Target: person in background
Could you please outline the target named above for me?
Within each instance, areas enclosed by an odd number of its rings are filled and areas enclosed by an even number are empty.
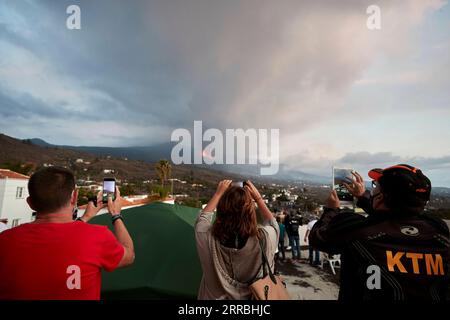
[[[339,210],[340,202],[335,190],[331,192],[321,218],[313,227],[309,236],[310,244],[317,249],[333,254],[341,254],[342,265],[340,275],[340,284],[339,301],[384,300],[390,301],[399,300],[429,301],[450,300],[450,233],[446,223],[425,213],[424,209],[430,198],[431,190],[431,182],[419,169],[406,164],[400,164],[384,169],[374,169],[368,172],[374,187],[370,193],[370,198],[366,197],[365,183],[360,174],[354,172],[354,181],[346,185],[346,189],[356,197],[368,214],[367,218],[359,214]]]
[[[197,299],[206,300],[215,300],[219,299],[234,300],[243,300],[252,298],[252,293],[249,287],[250,283],[263,275],[262,262],[262,249],[264,251],[272,271],[274,266],[274,257],[279,237],[279,227],[273,215],[267,207],[259,192],[251,182],[247,181],[244,187],[236,186],[231,186],[231,180],[225,180],[220,182],[215,193],[198,217],[195,226],[195,233],[197,249],[203,272]],[[258,225],[255,202],[263,221],[263,225]],[[217,207],[217,212],[214,220],[214,211]]]
[[[284,243],[285,233],[285,227],[283,223],[281,222],[281,218],[278,216],[276,219],[277,222],[279,227],[280,232],[279,237],[278,247],[278,251],[276,255],[276,259],[278,259],[279,255],[280,252],[281,254],[282,259],[280,260],[285,261],[285,247]]]
[[[298,214],[289,213],[286,217],[285,224],[286,230],[288,234],[290,241],[292,249],[292,259],[295,260],[300,260],[301,256],[300,244],[299,235],[299,229],[302,223],[301,218]]]
[[[284,218],[283,219],[283,223],[285,227],[285,235],[286,233],[285,239],[286,237],[288,241],[288,245],[286,249],[287,250],[289,251],[292,250],[292,244],[291,240],[290,231],[287,226],[288,226],[289,216],[289,212],[286,212],[282,210],[281,213],[281,214]]]
[[[0,300],[100,300],[101,270],[110,271],[133,264],[134,252],[133,242],[126,228],[121,215],[120,193],[117,187],[115,202],[109,196],[107,206],[111,217],[115,235],[106,227],[87,223],[102,207],[102,195],[100,191],[97,197],[97,207],[90,201],[83,216],[75,221],[73,219],[73,212],[76,206],[78,194],[73,173],[67,169],[55,166],[41,169],[32,175],[28,183],[29,196],[27,201],[32,210],[36,211],[36,220],[0,233],[0,250],[2,257],[0,261],[0,274],[3,275],[0,284]]]
[[[309,261],[311,265],[316,266],[320,264],[320,253],[318,250],[314,249],[312,245],[309,245]],[[306,243],[308,243],[308,239],[310,232],[312,229],[314,225],[318,220],[315,216],[307,225],[307,229],[305,234],[304,241]]]

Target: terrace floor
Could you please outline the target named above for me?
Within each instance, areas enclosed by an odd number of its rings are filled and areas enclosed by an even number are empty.
[[[323,269],[310,265],[307,259],[308,255],[308,251],[302,250],[302,260],[291,260],[291,252],[286,252],[286,260],[283,262],[279,260],[276,264],[276,270],[286,283],[287,288],[293,300],[337,300],[339,291],[339,269],[336,269],[336,276],[331,271],[329,265],[325,265]]]

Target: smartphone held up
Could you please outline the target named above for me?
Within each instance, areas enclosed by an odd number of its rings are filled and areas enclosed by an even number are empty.
[[[353,184],[353,174],[354,170],[347,168],[339,168],[333,167],[332,172],[332,186],[333,190],[336,190],[337,195],[340,201],[341,208],[354,208],[354,198],[352,194],[348,191],[344,184],[344,183],[349,184]]]
[[[107,203],[108,201],[108,196],[111,196],[113,201],[116,199],[116,182],[114,178],[104,178],[103,185],[102,201],[103,203]]]
[[[243,188],[248,184],[244,181],[233,181],[231,184],[231,186],[239,187]]]

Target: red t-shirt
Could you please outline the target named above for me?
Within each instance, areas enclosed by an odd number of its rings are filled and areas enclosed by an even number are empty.
[[[101,268],[111,272],[117,267],[124,254],[124,248],[117,240],[111,231],[105,226],[92,225],[79,221],[69,223],[60,223],[24,224],[12,229],[0,233],[0,300],[11,299],[31,299],[50,300],[63,299],[96,300],[100,299],[101,279]]]

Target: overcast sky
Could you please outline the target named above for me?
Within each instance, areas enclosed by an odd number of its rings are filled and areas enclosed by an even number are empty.
[[[281,159],[291,167],[315,174],[329,174],[331,165],[350,166],[364,172],[371,168],[405,162],[421,167],[436,186],[450,186],[450,9],[447,1],[436,0],[386,1],[216,0],[106,1],[0,0],[0,132],[19,138],[37,137],[56,144],[116,146],[143,145],[168,142],[174,128],[193,128],[193,120],[203,120],[204,126],[218,128],[280,128]],[[67,30],[66,25],[66,7],[77,3],[81,8],[81,30]],[[381,9],[381,30],[368,30],[366,8],[375,2]]]

